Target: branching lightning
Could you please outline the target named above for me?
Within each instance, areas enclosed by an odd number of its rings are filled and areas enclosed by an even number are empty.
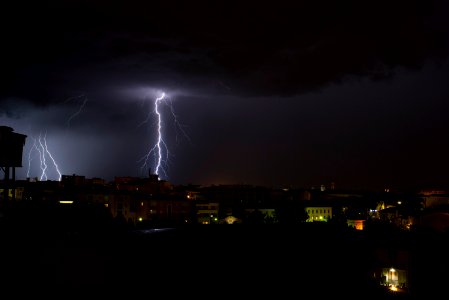
[[[154,107],[147,116],[146,118],[138,127],[148,122],[151,118],[153,112],[156,116],[156,120],[157,138],[155,143],[149,150],[146,155],[139,160],[139,162],[143,161],[141,168],[142,171],[148,169],[150,158],[154,158],[154,174],[158,175],[159,179],[161,174],[165,177],[167,177],[166,167],[170,161],[170,153],[167,145],[164,139],[164,124],[161,107],[164,104],[169,106],[172,119],[174,123],[176,132],[181,132],[184,137],[190,142],[190,140],[183,126],[179,122],[171,101],[163,91],[160,96],[155,98],[154,103]],[[176,142],[178,142],[178,134],[176,133]]]
[[[137,128],[142,126],[144,124],[148,123],[148,121],[149,121],[151,117],[151,113],[149,113],[145,119],[145,120],[142,121],[137,127]],[[147,99],[146,98],[145,96],[143,100]]]
[[[31,136],[33,143],[29,150],[28,157],[28,162],[27,177],[30,178],[31,174],[32,161],[38,157],[39,161],[40,173],[39,180],[48,180],[50,171],[49,166],[54,165],[51,171],[53,174],[57,173],[57,180],[61,182],[62,175],[58,164],[47,143],[47,134],[42,135],[41,132],[37,138]],[[78,109],[67,119],[66,123],[69,128],[71,121],[75,118],[82,112],[86,105],[88,101],[88,99],[85,94],[80,94],[80,95],[68,98],[63,102],[66,103],[74,101],[78,104]]]
[[[191,143],[191,140],[184,129],[185,126],[178,121],[178,118],[175,112],[173,105],[170,100],[170,110],[173,117],[174,122],[175,126],[175,129],[180,131],[185,138]],[[178,134],[176,134],[176,140],[178,143]]]
[[[46,138],[46,133],[43,140],[44,140],[45,151],[50,158],[58,174],[58,181],[61,181],[61,173],[57,164],[55,160],[52,155],[48,149]]]
[[[47,180],[48,178],[46,173],[47,167],[45,155],[45,149],[43,144],[41,140],[41,133],[39,136],[38,142],[40,146],[40,150],[39,150],[41,161],[41,168],[42,172],[41,175],[40,180]]]
[[[141,168],[146,168],[148,165],[148,161],[152,153],[156,159],[155,174],[159,176],[161,171],[165,176],[167,175],[165,170],[161,165],[167,161],[163,157],[163,147],[164,149],[166,159],[168,159],[169,152],[166,144],[162,136],[162,128],[163,124],[161,114],[159,110],[159,106],[161,102],[165,97],[165,92],[160,97],[156,98],[154,102],[154,111],[157,116],[157,141],[155,144],[141,160],[145,160]],[[147,118],[145,122],[149,119]]]
[[[81,95],[76,97],[71,97],[64,102],[68,102],[74,99],[78,99],[78,103],[80,103],[80,105],[77,111],[70,116],[66,123],[67,123],[67,126],[70,126],[70,123],[72,119],[76,117],[81,113],[85,106],[88,100],[88,99],[85,95]]]
[[[32,155],[33,150],[36,149],[38,152],[39,150],[39,148],[37,148],[36,141],[36,139],[32,137],[31,137],[33,140],[33,144],[30,148],[28,155],[28,164],[27,173],[27,177],[30,178],[31,163],[33,159],[31,155]],[[40,155],[39,156],[40,158]]]
[[[33,144],[30,149],[28,155],[28,164],[27,177],[30,177],[31,165],[31,163],[33,159],[32,154],[33,150],[36,150],[38,154],[40,165],[41,173],[40,180],[47,180],[46,171],[47,166],[46,165],[44,154],[40,147],[41,146],[40,137],[39,135],[39,140],[35,139],[37,138],[32,137],[33,141]]]
[[[46,133],[43,137],[40,133],[38,139],[32,137],[33,141],[33,145],[30,148],[28,155],[28,164],[27,177],[30,177],[31,165],[33,158],[32,153],[34,150],[37,151],[40,163],[41,174],[39,180],[48,180],[47,169],[48,169],[47,160],[47,156],[51,160],[58,175],[58,181],[60,181],[62,176],[57,163],[53,156],[48,148],[46,137]]]

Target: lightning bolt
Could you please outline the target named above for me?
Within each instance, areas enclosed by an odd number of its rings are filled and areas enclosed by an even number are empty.
[[[149,159],[152,154],[155,156],[155,174],[159,176],[161,171],[166,177],[167,175],[166,170],[162,167],[162,163],[166,162],[163,157],[163,151],[167,160],[169,153],[168,148],[162,136],[162,126],[163,124],[161,114],[159,110],[159,106],[161,102],[165,97],[165,93],[163,92],[160,97],[156,98],[154,102],[154,111],[157,116],[157,141],[155,144],[148,152],[140,161],[145,160],[141,168],[142,169],[146,168]]]
[[[72,97],[67,99],[65,102],[68,102],[74,99],[78,99],[78,103],[81,103],[77,111],[70,116],[66,122],[68,127],[70,126],[70,123],[72,119],[76,117],[81,113],[85,106],[88,100],[88,98],[84,95],[79,95],[81,96]],[[83,101],[82,102],[79,100],[83,99]]]
[[[149,119],[150,121],[151,116],[150,112],[145,119],[146,120],[144,120],[136,127],[138,128],[142,126],[144,124],[148,123]],[[146,99],[146,95],[143,99],[144,102]]]
[[[185,126],[180,123],[174,109],[171,99],[163,92],[162,92],[160,96],[155,98],[154,103],[154,107],[147,116],[145,120],[138,125],[138,128],[149,121],[153,112],[156,116],[157,139],[154,145],[149,150],[145,156],[141,158],[138,162],[144,161],[141,167],[142,173],[148,167],[151,156],[154,158],[154,173],[160,177],[161,174],[168,178],[165,167],[170,163],[170,153],[163,137],[163,129],[164,123],[162,119],[162,112],[160,108],[162,104],[169,106],[170,111],[174,125],[176,141],[177,143],[179,131],[191,144],[191,140],[184,128]]]
[[[27,178],[30,178],[31,163],[33,159],[31,155],[36,146],[36,141],[33,137],[34,142],[32,146],[31,146],[29,151],[28,154],[28,163],[27,174]]]
[[[30,177],[31,163],[33,159],[32,154],[34,150],[38,152],[40,163],[40,167],[41,171],[40,180],[48,180],[47,169],[48,171],[47,156],[53,164],[58,175],[58,181],[60,181],[62,176],[57,163],[53,156],[48,148],[46,137],[46,133],[42,138],[42,134],[40,132],[38,139],[32,137],[33,141],[33,145],[30,148],[28,155],[28,164],[27,177]]]
[[[161,144],[165,146],[166,146],[164,141],[162,138],[162,134],[161,130],[162,128],[162,124],[161,115],[159,111],[159,104],[164,98],[165,97],[165,93],[161,93],[163,94],[158,98],[156,98],[155,103],[155,113],[157,114],[158,120],[158,125],[157,129],[158,135],[157,142],[154,148],[152,149],[156,148],[157,150],[157,164],[155,170],[155,174],[159,176],[159,169],[161,166],[162,157],[162,153]]]
[[[38,149],[40,156],[40,164],[42,172],[41,175],[40,180],[47,180],[48,178],[46,173],[47,167],[45,156],[45,149],[43,144],[42,143],[41,138],[41,134],[39,134],[39,137],[38,142],[40,146],[40,150],[38,147]]]
[[[59,168],[55,160],[52,155],[48,149],[46,138],[46,133],[43,139],[44,139],[44,141],[45,151],[50,158],[58,174],[58,181],[61,181],[61,171],[60,173]]]
[[[41,172],[42,171],[44,175],[45,173],[45,169],[42,157],[42,152],[38,145],[37,139],[33,137],[31,137],[33,140],[33,144],[30,148],[28,155],[28,163],[27,176],[29,179],[30,175],[31,167],[31,163],[33,159],[32,154],[34,149],[35,150],[38,152],[40,163]],[[44,176],[45,175],[40,176],[43,178]]]
[[[180,131],[185,138],[191,143],[191,140],[187,133],[184,129],[185,125],[181,124],[178,120],[177,114],[176,114],[172,103],[170,99],[169,103],[171,114],[172,114],[175,126],[175,129]],[[176,142],[178,142],[178,134],[176,134]]]

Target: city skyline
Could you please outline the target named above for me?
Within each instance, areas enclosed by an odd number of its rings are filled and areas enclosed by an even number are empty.
[[[157,120],[154,101],[164,93],[168,100],[160,105],[165,146],[160,177],[175,184],[240,184],[306,187],[335,183],[336,187],[362,189],[416,189],[432,187],[447,187],[449,121],[445,115],[449,107],[448,6],[442,1],[375,1],[335,3],[331,1],[298,1],[294,3],[258,4],[192,2],[184,3],[147,2],[134,0],[126,2],[76,1],[17,4],[6,4],[7,17],[2,20],[2,64],[7,78],[3,81],[0,96],[0,125],[12,127],[15,132],[27,135],[22,168],[17,168],[17,179],[41,176],[38,152],[33,144],[43,136],[62,174],[74,174],[111,180],[116,176],[145,176],[158,168],[153,156],[145,167],[142,160],[157,141]],[[58,179],[58,173],[49,167],[49,179]]]

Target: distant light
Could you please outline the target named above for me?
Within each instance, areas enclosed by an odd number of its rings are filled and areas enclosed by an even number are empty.
[[[399,204],[399,205],[403,203],[400,201],[398,201],[397,204]]]
[[[390,272],[395,272],[395,270],[396,269],[392,268],[391,267]]]
[[[216,217],[215,216],[214,221],[217,221],[219,219]]]
[[[71,204],[74,202],[70,200],[60,200],[59,203],[62,204]]]
[[[398,291],[398,289],[395,285],[391,285],[390,288],[391,291]]]
[[[104,206],[107,207],[109,206],[108,203],[105,203]]]
[[[137,219],[141,222],[144,220],[142,219],[144,218],[140,217]]]
[[[225,222],[228,224],[232,224],[237,221],[237,220],[238,219],[233,216],[229,216],[225,218]]]
[[[144,202],[141,202],[141,206],[144,206]]]

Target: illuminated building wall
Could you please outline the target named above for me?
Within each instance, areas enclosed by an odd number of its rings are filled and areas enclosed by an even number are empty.
[[[383,268],[382,271],[382,279],[384,280],[382,283],[387,286],[406,287],[407,287],[407,272],[404,270],[392,268]]]
[[[306,207],[305,209],[309,217],[306,222],[325,221],[332,219],[332,207]]]
[[[15,187],[15,189],[8,189],[8,197],[10,200],[13,199],[17,201],[22,200],[23,198],[24,191],[24,187]],[[2,188],[0,188],[0,193],[2,196],[5,192],[6,191]]]
[[[364,226],[365,220],[347,220],[347,222],[348,226],[353,227],[357,230],[363,230],[364,228]]]

